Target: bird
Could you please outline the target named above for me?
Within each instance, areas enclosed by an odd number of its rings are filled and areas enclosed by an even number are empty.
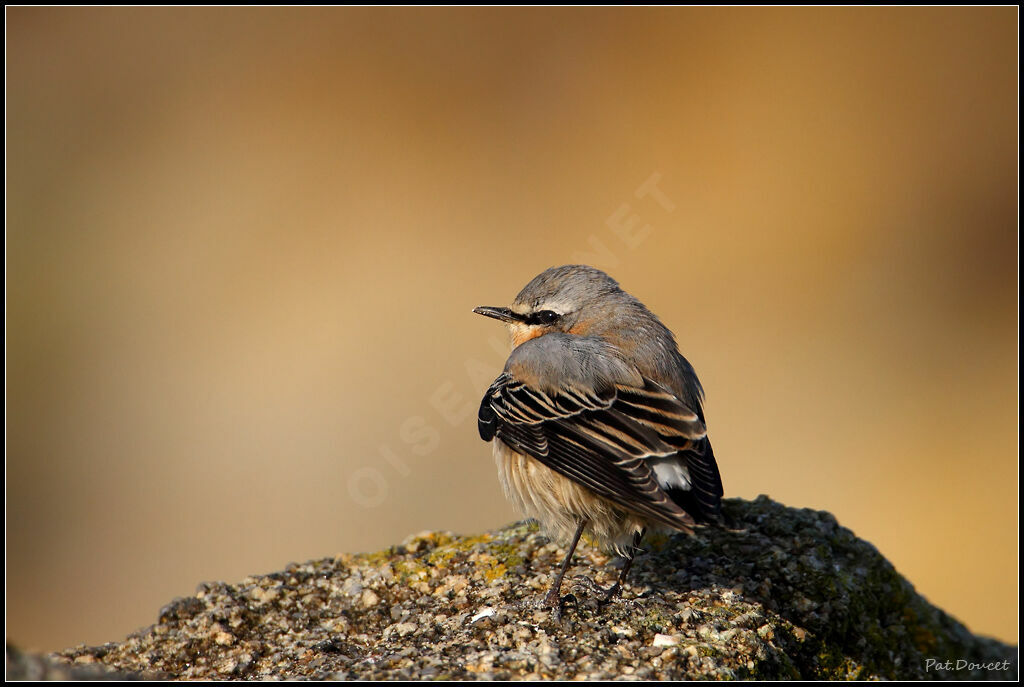
[[[568,543],[567,552],[541,605],[553,608],[559,616],[566,597],[561,596],[562,582],[581,537],[586,531],[593,543],[626,559],[616,582],[606,590],[587,578],[582,579],[601,596],[600,604],[610,603],[620,592],[645,534],[650,531],[693,533],[695,526],[721,524],[722,480],[705,425],[703,388],[692,365],[679,351],[673,333],[650,310],[603,271],[586,265],[565,265],[544,270],[525,285],[509,307],[478,306],[472,312],[506,323],[514,346],[503,370],[484,394],[478,413],[479,437],[492,443],[501,487],[516,509],[537,522],[552,539]]]

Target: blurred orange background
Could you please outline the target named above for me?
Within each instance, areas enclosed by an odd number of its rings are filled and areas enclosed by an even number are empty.
[[[549,266],[582,260],[606,270],[672,328],[707,389],[707,415],[728,496],[769,495],[791,506],[825,509],[881,550],[924,595],[978,632],[1016,642],[1018,598],[1017,8],[190,9],[34,8],[7,8],[7,629],[9,641],[31,650],[108,642],[155,621],[160,606],[205,580],[230,580],[341,552],[379,549],[427,528],[474,533],[517,518],[501,494],[488,445],[477,438],[474,407],[504,360],[501,326],[469,312],[475,305],[506,305],[532,276]],[[660,194],[636,193],[646,181]]]

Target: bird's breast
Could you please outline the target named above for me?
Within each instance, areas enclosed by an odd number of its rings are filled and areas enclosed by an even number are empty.
[[[589,519],[590,523],[588,530],[598,546],[610,549],[622,554],[629,549],[634,533],[652,527],[640,517],[624,512],[611,502],[549,468],[533,457],[516,452],[498,438],[493,441],[493,451],[500,482],[506,496],[517,510],[527,516],[537,520],[548,535],[559,542],[570,542],[581,518]]]

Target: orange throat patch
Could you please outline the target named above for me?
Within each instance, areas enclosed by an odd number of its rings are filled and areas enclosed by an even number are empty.
[[[515,348],[528,341],[549,332],[543,326],[516,324],[511,327],[512,339],[512,346]]]

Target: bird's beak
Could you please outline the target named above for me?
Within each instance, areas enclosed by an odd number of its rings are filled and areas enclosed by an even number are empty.
[[[506,322],[516,322],[522,319],[518,314],[505,307],[480,306],[473,309],[473,312],[479,314]]]

